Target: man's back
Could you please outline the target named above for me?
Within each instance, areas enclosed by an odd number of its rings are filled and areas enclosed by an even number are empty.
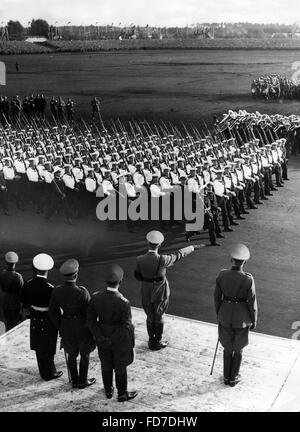
[[[23,285],[23,279],[21,275],[14,270],[10,270],[4,269],[0,274],[0,289],[2,289],[4,296],[2,308],[7,309],[16,309],[20,307],[20,302],[21,292]]]
[[[228,270],[222,270],[218,276],[216,282],[216,286],[214,295],[216,312],[217,312],[219,322],[226,327],[241,328],[251,326],[253,322],[256,322],[257,308],[255,288],[254,280],[251,274],[233,269]]]
[[[55,302],[63,311],[66,314],[86,314],[86,309],[90,299],[90,296],[86,288],[79,286],[74,282],[67,282],[62,285],[56,287],[53,292],[51,301]]]
[[[92,296],[91,303],[98,315],[99,323],[107,324],[112,325],[120,325],[124,318],[124,314],[129,310],[130,312],[130,302],[119,292],[111,291],[107,291],[107,290],[101,293],[97,292]],[[132,317],[131,316],[131,311],[128,316]]]
[[[25,282],[22,292],[22,301],[25,307],[28,307],[32,305],[39,307],[47,307],[49,304],[52,292],[54,287],[45,278],[39,277],[35,277]]]

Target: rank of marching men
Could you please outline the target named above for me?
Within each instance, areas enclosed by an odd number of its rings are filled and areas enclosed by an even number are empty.
[[[182,184],[185,178],[190,191],[197,193],[212,182],[217,196],[226,195],[229,189],[245,187],[245,180],[256,181],[262,168],[266,168],[282,162],[284,153],[285,138],[259,148],[259,139],[252,140],[238,149],[234,138],[217,143],[213,143],[209,136],[198,141],[187,139],[174,140],[169,136],[161,144],[156,136],[143,142],[144,148],[139,150],[124,142],[118,149],[112,144],[114,139],[109,143],[102,137],[101,142],[95,140],[88,132],[85,137],[65,135],[66,127],[59,131],[54,126],[51,140],[44,139],[42,134],[47,134],[49,130],[40,131],[23,130],[18,135],[16,131],[6,130],[0,137],[0,161],[5,180],[10,181],[22,176],[32,183],[40,182],[51,183],[55,173],[59,172],[67,188],[76,190],[79,184],[83,184],[86,191],[95,194],[100,186],[106,196],[116,190],[120,181],[125,185],[128,196],[134,199],[139,188],[148,187],[153,196],[163,195],[167,191],[171,192],[173,187]],[[34,146],[32,143],[32,134],[38,135],[40,139]]]

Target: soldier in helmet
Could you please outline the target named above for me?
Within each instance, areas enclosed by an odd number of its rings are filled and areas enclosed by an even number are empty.
[[[215,308],[219,324],[219,339],[224,349],[223,358],[223,366],[224,384],[233,387],[240,381],[239,372],[242,359],[242,351],[244,347],[248,345],[248,340],[249,330],[255,329],[257,322],[257,304],[255,286],[253,276],[249,273],[245,272],[243,268],[245,263],[250,257],[249,249],[244,244],[238,244],[231,250],[231,259],[232,265],[231,269],[221,271],[216,280],[216,285],[214,295]]]
[[[56,350],[58,332],[50,319],[48,312],[50,300],[54,287],[47,281],[48,271],[52,269],[54,265],[53,258],[44,252],[35,256],[33,260],[33,265],[34,277],[25,282],[22,292],[22,303],[25,308],[30,308],[30,348],[35,351],[40,375],[43,380],[47,381],[58,378],[64,373],[60,371],[57,371],[54,362],[54,357]]]
[[[98,291],[93,294],[91,301],[88,307],[87,324],[95,338],[101,363],[102,377],[105,393],[108,399],[112,398],[114,390],[113,385],[113,372],[115,372],[115,378],[118,395],[118,402],[124,402],[132,399],[137,396],[137,391],[127,391],[127,366],[131,364],[134,360],[134,346],[135,342],[134,329],[131,319],[131,309],[129,301],[119,292],[119,288],[122,282],[124,271],[119,265],[113,264],[106,269],[105,282],[106,280],[106,290],[102,292]]]
[[[86,288],[77,285],[77,281],[79,269],[79,264],[77,260],[73,259],[68,259],[60,268],[60,272],[64,277],[64,283],[56,288],[52,294],[49,307],[49,315],[56,328],[58,329],[62,338],[63,346],[68,355],[68,366],[70,373],[73,388],[77,388],[82,389],[95,383],[95,378],[88,379],[89,358],[90,352],[95,349],[95,344],[92,335],[86,325],[86,312],[90,299],[90,295]],[[80,353],[79,372],[77,366],[77,358]]]
[[[20,273],[16,272],[15,268],[18,261],[18,255],[14,252],[7,252],[5,255],[6,269],[2,270],[0,274],[0,289],[4,294],[2,305],[5,321],[6,327],[6,331],[11,329],[18,324],[21,320],[21,292],[23,285],[23,279]]]
[[[166,277],[166,269],[201,247],[200,245],[188,246],[168,255],[160,255],[158,251],[164,240],[163,234],[158,231],[152,231],[147,234],[146,238],[148,243],[148,252],[137,257],[135,273],[136,279],[142,282],[141,288],[142,294],[142,305],[147,317],[146,325],[149,338],[148,346],[150,350],[159,350],[164,348],[168,345],[168,341],[162,341],[163,329],[164,329],[163,316],[167,309],[169,302],[170,290],[168,281]]]

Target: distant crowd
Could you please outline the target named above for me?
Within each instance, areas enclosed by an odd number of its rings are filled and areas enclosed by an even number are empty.
[[[251,90],[252,96],[256,98],[273,99],[300,99],[300,81],[291,79],[283,75],[272,74],[272,75],[263,76],[253,80],[251,86]]]
[[[2,124],[6,125],[11,122],[15,123],[21,121],[25,122],[31,119],[41,119],[45,118],[45,112],[48,105],[50,110],[49,114],[53,117],[55,121],[65,122],[73,122],[74,118],[74,102],[69,96],[66,101],[60,96],[52,96],[49,103],[43,94],[33,94],[30,96],[26,95],[23,100],[17,95],[13,96],[10,101],[7,96],[0,96],[0,119]],[[100,102],[98,98],[94,97],[91,102],[92,118],[95,118],[100,112]],[[20,67],[16,62],[16,68]]]

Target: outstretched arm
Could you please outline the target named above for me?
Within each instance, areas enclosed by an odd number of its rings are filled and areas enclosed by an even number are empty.
[[[180,249],[174,253],[166,255],[161,255],[161,267],[170,267],[183,258],[189,255],[196,250],[200,249],[202,247],[199,245],[193,245],[195,246],[190,246]]]

